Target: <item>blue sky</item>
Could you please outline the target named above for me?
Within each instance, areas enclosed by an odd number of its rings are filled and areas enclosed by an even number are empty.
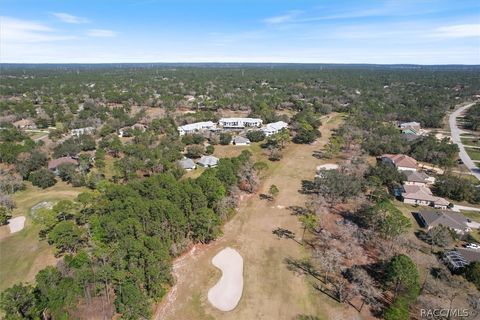
[[[238,0],[77,0],[2,0],[0,15],[0,62],[51,63],[159,62],[253,62],[372,63],[460,64],[480,64],[480,1],[462,0],[453,1],[433,0],[358,1]]]

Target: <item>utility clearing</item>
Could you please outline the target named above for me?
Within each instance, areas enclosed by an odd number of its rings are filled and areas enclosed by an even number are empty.
[[[222,271],[222,276],[215,286],[210,289],[208,293],[208,299],[213,306],[222,311],[230,311],[234,309],[241,299],[243,288],[243,257],[234,249],[227,247],[218,253],[212,260],[212,264]]]

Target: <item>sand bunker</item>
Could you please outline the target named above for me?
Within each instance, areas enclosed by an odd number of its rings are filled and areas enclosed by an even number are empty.
[[[320,165],[316,167],[317,173],[321,170],[323,169],[326,170],[335,170],[339,168],[338,164],[322,164],[324,165]]]
[[[213,306],[222,311],[230,311],[234,309],[239,302],[242,295],[243,287],[243,259],[237,251],[229,247],[227,247],[218,253],[212,260],[212,264],[222,271],[222,276],[218,282],[208,291],[208,299]]]
[[[14,233],[20,231],[24,228],[26,218],[23,216],[17,216],[19,217],[12,218],[8,220],[8,226],[10,230],[10,233]]]

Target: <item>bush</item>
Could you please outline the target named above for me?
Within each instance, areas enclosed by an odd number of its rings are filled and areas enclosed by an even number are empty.
[[[186,149],[186,156],[190,158],[200,158],[203,154],[205,151],[204,147],[201,145],[189,145]]]
[[[262,141],[264,140],[266,136],[264,132],[259,130],[254,130],[256,131],[251,131],[247,132],[246,137],[252,142],[257,142]]]
[[[8,221],[11,217],[10,210],[3,206],[0,206],[0,226],[3,225],[7,224]]]
[[[214,146],[212,145],[208,145],[205,150],[205,153],[209,155],[213,154],[214,152]]]
[[[35,171],[29,174],[29,181],[35,186],[37,186],[44,189],[49,187],[55,185],[56,181],[55,176],[51,171],[45,168],[41,168],[41,169]]]
[[[466,279],[471,282],[480,290],[480,262],[472,262],[466,267],[465,274]]]
[[[220,136],[219,143],[223,145],[227,145],[231,143],[232,139],[232,135],[229,133],[221,133]]]

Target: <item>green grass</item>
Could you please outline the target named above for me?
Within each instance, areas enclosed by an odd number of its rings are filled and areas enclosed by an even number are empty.
[[[461,137],[461,142],[465,145],[473,146],[477,146],[480,147],[480,142],[478,138],[471,138]]]
[[[64,199],[73,199],[85,189],[81,188],[76,188],[59,181],[56,185],[46,189],[34,188],[29,182],[26,189],[16,193],[13,197],[17,206],[13,212],[13,216],[18,216],[22,215],[26,217],[26,221],[25,228],[21,231],[14,234],[8,234],[8,226],[1,227],[0,238],[0,292],[16,283],[21,282],[29,282],[33,281],[37,272],[45,267],[57,263],[53,255],[53,248],[49,246],[46,241],[40,241],[39,234],[40,226],[34,224],[31,219],[30,212],[31,207],[43,201],[57,202]]]
[[[463,211],[462,209],[461,213],[466,217],[472,220],[480,223],[480,212],[474,211]]]
[[[465,148],[466,151],[472,160],[480,160],[480,150],[478,150],[470,148]]]

